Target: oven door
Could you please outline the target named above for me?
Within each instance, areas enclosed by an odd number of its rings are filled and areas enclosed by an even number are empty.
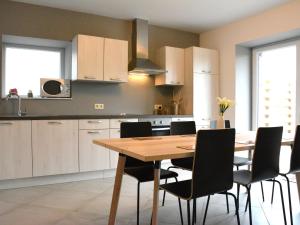
[[[152,136],[166,136],[170,135],[170,126],[152,126]]]

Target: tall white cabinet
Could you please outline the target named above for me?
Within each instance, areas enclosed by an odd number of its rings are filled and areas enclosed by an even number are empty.
[[[184,83],[185,85],[181,88],[176,90],[176,95],[183,98],[182,113],[185,114],[193,114],[198,129],[204,128],[208,128],[211,120],[216,119],[218,114],[217,102],[216,99],[219,94],[219,64],[218,53],[216,50],[208,49],[197,47],[192,47],[185,49],[185,79]]]

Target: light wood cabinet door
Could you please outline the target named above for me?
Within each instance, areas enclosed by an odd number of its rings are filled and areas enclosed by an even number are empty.
[[[209,125],[210,121],[217,118],[218,112],[217,102],[216,98],[218,97],[218,75],[200,74],[195,73],[194,76],[194,86],[193,90],[194,94],[193,99],[193,112],[194,118],[196,122],[196,125],[202,125],[206,126]]]
[[[79,164],[80,172],[93,171],[109,169],[110,167],[110,153],[108,149],[104,147],[103,147],[93,144],[93,140],[96,139],[108,139],[109,137],[109,129],[106,129],[102,130],[80,130],[79,133]]]
[[[82,80],[88,80],[103,81],[103,69],[104,53],[103,55],[104,49],[104,38],[100,37],[91,36],[85,35],[78,35],[73,39],[72,56],[72,67],[73,79]]]
[[[166,46],[159,50],[158,57],[157,61],[160,67],[161,67],[167,71],[165,74],[157,75],[155,77],[155,85],[184,85],[184,49]]]
[[[104,79],[105,81],[116,82],[127,82],[128,80],[128,42],[123,40],[109,39],[105,38],[104,43]]]
[[[119,153],[114,151],[110,150],[110,168],[113,169],[117,168]],[[120,129],[110,129],[110,138],[120,138]]]
[[[202,73],[215,74],[219,74],[219,66],[218,53],[216,50],[194,47],[193,50],[193,67],[194,73]]]
[[[0,180],[9,179],[32,177],[32,162],[31,139],[31,121],[0,121],[0,141],[1,145],[0,150]]]
[[[78,163],[78,120],[37,120],[32,122],[32,139],[33,161],[33,176],[41,176],[48,175],[65,174],[70,173],[79,172]]]

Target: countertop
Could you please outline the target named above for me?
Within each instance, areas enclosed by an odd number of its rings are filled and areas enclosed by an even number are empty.
[[[0,120],[56,120],[77,119],[105,119],[126,118],[166,118],[187,117],[194,117],[191,115],[164,115],[140,114],[136,114],[116,115],[53,115],[33,114],[28,114],[23,116],[19,116],[14,114],[0,114]]]

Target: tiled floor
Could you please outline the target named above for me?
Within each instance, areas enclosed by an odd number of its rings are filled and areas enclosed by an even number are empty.
[[[106,225],[108,216],[113,186],[113,178],[103,179],[34,187],[0,191],[0,225]],[[282,215],[280,199],[278,189],[276,193],[275,203],[271,206],[270,201],[271,184],[265,183],[266,202],[262,204],[260,188],[260,185],[254,185],[252,194],[253,204],[253,220],[256,225],[265,225],[270,224],[275,225],[280,225],[284,224]],[[121,196],[117,220],[117,225],[131,225],[136,224],[136,181],[125,175]],[[212,197],[207,220],[207,225],[217,224],[222,225],[236,224],[236,218],[234,214],[234,203],[230,201],[231,210],[230,215],[226,213],[225,197],[221,195],[216,195]],[[178,210],[177,199],[167,194],[166,205],[159,208],[159,224],[164,225],[180,225]],[[141,225],[145,225],[150,223],[153,183],[148,183],[141,186]],[[294,224],[300,224],[300,208],[296,191],[296,185],[292,183],[293,195],[294,217]],[[242,190],[241,206],[240,210],[241,224],[248,224],[248,213],[244,213],[245,195]],[[204,210],[205,198],[198,200],[198,224],[200,224]],[[184,214],[186,214],[186,206],[184,202],[183,206]],[[236,190],[234,186],[233,193]]]

